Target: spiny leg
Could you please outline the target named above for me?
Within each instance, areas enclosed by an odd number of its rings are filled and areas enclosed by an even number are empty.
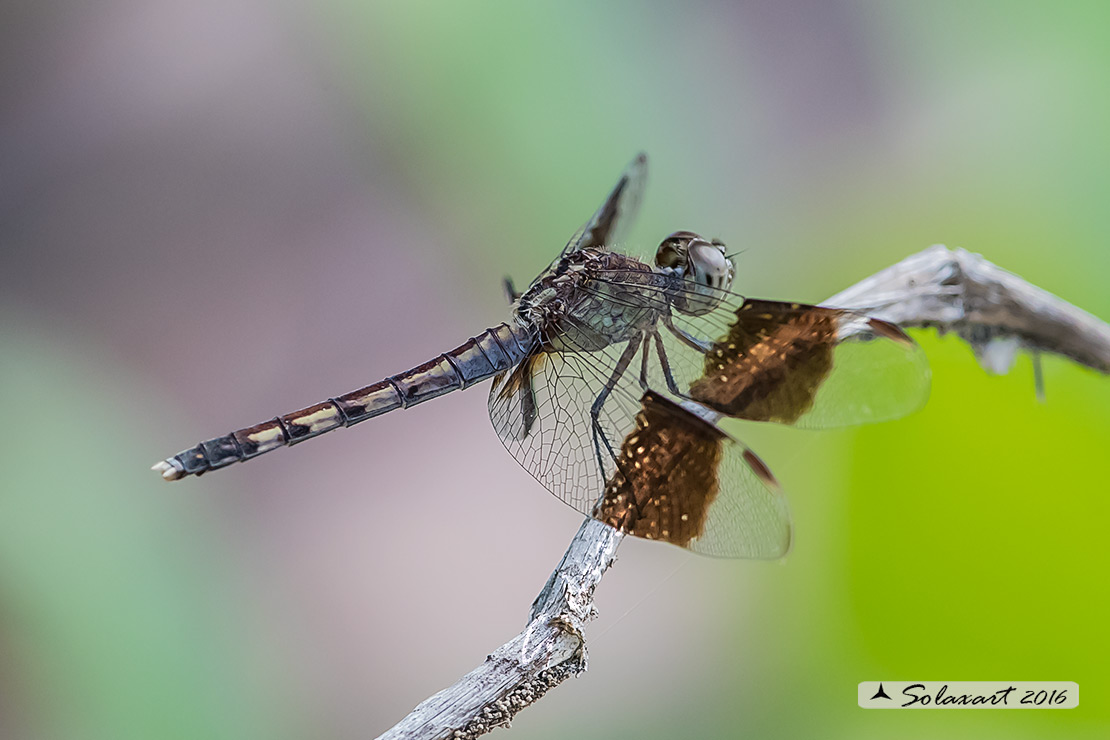
[[[661,320],[665,327],[682,342],[687,345],[703,354],[708,353],[711,348],[711,344],[698,340],[685,331],[675,326],[672,321],[669,315],[664,315]]]
[[[679,389],[677,384],[673,376],[661,335],[656,330],[653,335],[660,364],[666,383],[670,391],[677,396],[682,397],[687,397]],[[646,342],[645,338],[645,356],[647,352]]]
[[[643,391],[649,390],[648,372],[649,368],[650,346],[650,338],[645,334],[642,341],[641,365],[639,382]]]
[[[506,276],[503,279],[502,285],[504,294],[508,303],[513,304],[523,295],[515,289],[514,283],[511,277]]]
[[[601,449],[601,443],[603,442],[611,458],[615,460],[616,455],[600,424],[600,412],[604,403],[617,383],[627,370],[639,349],[642,336],[637,336],[628,342],[625,349],[601,391],[593,403],[590,410],[591,424],[595,453],[602,479],[606,478]]]

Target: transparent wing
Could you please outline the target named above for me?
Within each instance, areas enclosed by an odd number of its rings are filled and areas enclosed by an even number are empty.
[[[646,154],[640,152],[629,164],[603,203],[591,218],[571,239],[563,250],[562,255],[585,248],[601,248],[618,243],[625,238],[638,213],[646,183],[647,171],[647,161]]]
[[[494,426],[510,454],[546,488],[574,508],[634,536],[670,542],[704,554],[725,557],[776,558],[788,551],[791,535],[789,510],[770,472],[755,454],[693,411],[640,385],[644,346],[637,340],[623,347],[616,346],[597,352],[544,353],[495,379],[488,404]]]
[[[785,555],[792,545],[793,529],[787,499],[767,467],[750,449],[730,437],[722,440],[722,461],[718,472],[719,488],[716,501],[708,509],[702,531],[689,546],[694,551],[710,556],[734,558],[776,559]]]
[[[720,290],[712,294],[716,307],[700,315],[686,315],[673,308],[676,299],[686,298],[689,304],[706,300],[706,289],[691,290],[681,280],[659,275],[651,285],[644,285],[642,275],[615,272],[598,276],[598,281],[618,286],[638,286],[637,296],[661,314],[650,362],[650,384],[731,417],[788,424],[806,428],[829,428],[889,420],[914,412],[926,402],[931,381],[927,359],[918,345],[897,326],[854,311],[795,303],[750,299]],[[602,285],[585,288],[600,293]]]
[[[612,347],[591,357],[584,353],[561,352],[541,353],[524,361],[511,371],[494,379],[489,398],[489,413],[494,427],[509,453],[546,488],[569,505],[587,515],[591,513],[615,467],[609,446],[617,445],[633,423],[635,405],[628,393],[629,378],[621,378],[600,409],[595,420],[591,414],[591,408],[604,388],[620,353]]]

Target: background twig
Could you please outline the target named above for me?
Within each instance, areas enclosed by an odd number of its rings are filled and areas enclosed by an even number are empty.
[[[1104,373],[1110,373],[1110,325],[970,252],[937,245],[907,258],[828,299],[828,305],[865,309],[868,313],[906,327],[936,327],[941,333],[952,331],[969,343],[984,368],[993,373],[1006,373],[1020,349],[1058,354]],[[559,564],[533,604],[528,626],[518,635],[488,656],[485,662],[452,685],[424,701],[381,738],[471,738],[508,723],[515,713],[542,697],[547,690],[586,669],[586,649],[582,628],[595,614],[592,594],[611,563],[623,535],[589,518],[581,526]]]

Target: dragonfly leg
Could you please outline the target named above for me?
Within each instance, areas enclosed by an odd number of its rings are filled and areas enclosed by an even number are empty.
[[[711,348],[710,344],[699,340],[695,338],[688,333],[674,325],[669,315],[663,315],[661,320],[665,327],[681,341],[687,345],[703,354],[708,353]]]
[[[649,390],[648,371],[649,367],[650,347],[650,337],[645,333],[642,342],[641,365],[639,382],[642,390],[646,391]]]
[[[641,337],[637,336],[628,342],[625,349],[601,391],[593,403],[590,411],[591,425],[596,457],[603,480],[605,476],[605,470],[601,450],[601,442],[604,444],[610,456],[615,459],[616,455],[600,424],[600,413],[604,403],[617,383],[627,370],[640,347]]]
[[[679,389],[677,384],[673,376],[661,335],[657,332],[653,332],[657,353],[662,371],[667,385],[670,392],[679,397],[687,397]],[[647,365],[646,359],[647,351],[647,339],[645,336],[645,360],[644,364],[645,370]]]
[[[514,283],[511,277],[504,277],[502,285],[504,294],[508,303],[513,304],[523,295],[515,289]]]
[[[591,428],[595,450],[595,455],[599,468],[602,479],[606,478],[605,468],[601,451],[601,446],[603,443],[611,459],[616,460],[617,456],[604,432],[601,428],[600,423],[596,418],[591,422]]]

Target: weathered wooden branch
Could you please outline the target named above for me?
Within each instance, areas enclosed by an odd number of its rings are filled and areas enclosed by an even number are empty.
[[[1008,371],[1019,349],[1058,354],[1104,373],[1110,373],[1110,325],[970,252],[937,245],[909,257],[828,299],[828,305],[865,309],[871,314],[905,327],[936,327],[941,333],[953,331],[970,344],[986,370],[1000,374]]]
[[[1058,354],[1104,373],[1110,373],[1110,325],[1003,270],[977,255],[938,245],[911,256],[828,299],[828,305],[864,309],[872,315],[906,327],[935,327],[941,332],[954,331],[971,345],[982,366],[992,373],[1006,373],[1020,349]],[[586,647],[582,629],[594,616],[593,592],[613,560],[622,535],[606,525],[588,518],[581,526],[559,564],[533,604],[526,629],[488,656],[485,662],[451,686],[425,700],[381,738],[472,738],[508,723],[515,714],[567,678],[586,670]]]

